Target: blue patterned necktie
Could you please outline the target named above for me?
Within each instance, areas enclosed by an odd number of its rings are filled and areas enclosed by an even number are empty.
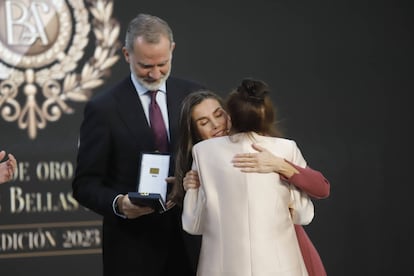
[[[168,141],[167,132],[159,105],[157,104],[156,97],[158,91],[149,91],[151,98],[149,109],[149,113],[150,123],[154,136],[155,140],[155,145],[156,149],[160,152],[168,152]]]

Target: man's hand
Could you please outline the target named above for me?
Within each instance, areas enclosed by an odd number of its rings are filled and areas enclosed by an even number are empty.
[[[172,208],[176,205],[178,200],[177,195],[178,192],[176,187],[174,185],[178,185],[175,182],[175,177],[171,176],[165,179],[167,183],[167,185],[173,185],[173,186],[171,190],[170,194],[167,195],[167,199],[166,206],[167,210],[171,209]]]
[[[0,184],[7,182],[13,179],[13,176],[17,166],[17,162],[15,158],[12,154],[8,154],[8,160],[4,161],[0,163]],[[6,156],[6,152],[4,151],[0,151],[0,161]]]
[[[120,213],[124,215],[129,219],[133,219],[137,218],[141,216],[150,214],[154,212],[154,209],[144,206],[138,206],[132,203],[129,198],[128,195],[121,195],[117,200],[116,204],[118,205],[118,209]]]

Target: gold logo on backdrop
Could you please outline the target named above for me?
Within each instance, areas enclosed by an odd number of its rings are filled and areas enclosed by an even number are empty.
[[[92,90],[102,85],[105,77],[109,75],[109,69],[118,61],[119,57],[116,52],[119,48],[118,38],[120,30],[119,22],[112,18],[113,6],[113,0],[6,0],[0,2],[0,113],[3,119],[8,122],[17,122],[19,129],[27,129],[28,135],[31,140],[36,138],[38,130],[46,127],[47,122],[54,122],[60,119],[63,114],[70,114],[75,111],[69,106],[68,101],[85,102],[91,97]],[[85,58],[85,50],[94,36],[93,55]]]

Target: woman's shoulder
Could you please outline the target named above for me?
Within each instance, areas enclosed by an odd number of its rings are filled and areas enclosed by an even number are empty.
[[[256,135],[255,138],[256,139],[260,141],[260,140],[273,142],[287,144],[291,144],[296,142],[293,139],[281,137],[276,137],[268,136]]]
[[[275,145],[281,147],[279,146],[288,147],[295,147],[297,146],[295,140],[289,138],[273,137],[266,136],[262,136],[263,138],[263,142]]]
[[[201,141],[195,144],[194,147],[207,147],[207,146],[219,144],[224,142],[228,140],[228,136],[223,136],[219,137],[214,137],[204,140]]]

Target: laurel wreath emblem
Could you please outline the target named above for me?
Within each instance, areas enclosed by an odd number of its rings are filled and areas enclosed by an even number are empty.
[[[79,102],[84,102],[89,100],[94,89],[102,85],[110,72],[110,68],[120,59],[116,53],[120,46],[118,39],[120,31],[120,24],[112,18],[113,8],[113,0],[88,0],[89,5],[89,11],[92,16],[91,25],[89,21],[89,14],[85,7],[84,1],[74,0],[67,0],[73,10],[73,15],[76,20],[75,31],[71,43],[66,52],[61,51],[56,53],[56,61],[49,67],[38,70],[34,68],[19,69],[8,66],[0,61],[0,83],[0,108],[1,114],[5,121],[11,122],[16,121],[20,129],[27,129],[29,138],[36,139],[38,130],[46,127],[47,123],[59,120],[63,114],[71,114],[75,111],[69,106],[68,101]],[[96,44],[93,55],[84,63],[80,73],[75,72],[81,59],[84,57],[85,49],[89,42],[88,36],[92,28]],[[19,90],[23,91],[26,99],[25,103],[22,107],[17,99]],[[40,106],[36,100],[36,96],[39,91],[43,92],[44,101]]]

